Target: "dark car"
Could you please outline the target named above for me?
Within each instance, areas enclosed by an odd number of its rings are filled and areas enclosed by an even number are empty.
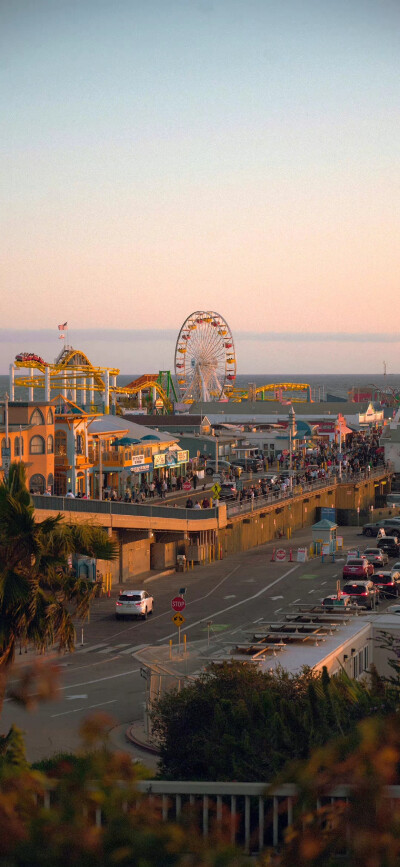
[[[373,523],[369,523],[365,524],[362,528],[362,533],[367,536],[371,537],[375,536],[376,537],[380,529],[384,529],[386,534],[390,535],[392,530],[396,533],[400,532],[400,518],[388,518]]]
[[[342,588],[344,594],[350,596],[352,602],[361,606],[364,606],[371,610],[378,602],[379,596],[379,592],[371,580],[348,582]]]
[[[223,483],[219,494],[219,498],[223,500],[224,499],[236,499],[238,494],[236,486],[234,483]]]
[[[389,598],[393,598],[398,597],[399,593],[400,573],[393,573],[389,571],[379,571],[374,574],[371,579],[376,587],[379,591],[380,595]]]
[[[400,548],[397,537],[391,536],[385,536],[378,540],[377,547],[383,550],[387,553],[388,557],[398,557],[400,553]]]
[[[381,567],[387,564],[389,558],[386,552],[382,549],[376,547],[371,547],[365,549],[362,556],[368,560],[368,562],[377,567]]]
[[[247,472],[251,471],[254,472],[259,472],[264,470],[263,462],[261,459],[254,457],[256,458],[238,459],[232,462],[233,467],[240,467]]]

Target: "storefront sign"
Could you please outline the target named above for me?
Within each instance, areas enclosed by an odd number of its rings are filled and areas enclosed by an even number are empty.
[[[189,451],[187,450],[181,450],[177,452],[177,462],[180,463],[187,463],[189,460]]]
[[[172,466],[176,464],[176,457],[175,453],[167,451],[165,454],[165,459],[166,463],[168,466]]]
[[[326,433],[334,433],[336,425],[334,421],[331,422],[329,421],[325,422],[321,422],[318,426],[318,432],[319,434]]]
[[[155,454],[154,456],[153,454],[154,466],[156,468],[165,466],[165,454]]]
[[[141,465],[143,465],[145,461],[144,455],[142,454],[140,455],[133,455],[132,458],[132,466]]]
[[[139,465],[137,466],[133,466],[131,469],[134,474],[139,473],[148,472],[153,469],[153,465],[152,463],[148,463],[146,464]]]

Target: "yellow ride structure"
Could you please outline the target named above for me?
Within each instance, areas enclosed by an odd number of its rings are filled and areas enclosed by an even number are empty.
[[[259,400],[267,400],[272,401],[281,400],[289,395],[292,402],[297,402],[301,403],[308,402],[312,402],[311,393],[311,385],[304,383],[271,383],[260,386],[249,386],[247,390],[235,388],[232,389],[229,396],[232,401],[237,402],[244,400],[256,401]]]
[[[77,393],[80,394],[82,405],[91,404],[96,404],[95,394],[101,395],[104,402],[104,413],[109,412],[110,401],[115,407],[117,396],[134,396],[151,390],[155,402],[156,396],[161,400],[166,411],[171,413],[172,407],[172,402],[158,381],[157,374],[139,378],[127,386],[117,385],[117,377],[120,372],[118,368],[94,367],[83,352],[66,346],[53,364],[46,363],[43,359],[30,353],[22,353],[16,357],[13,367],[20,369],[29,369],[29,375],[16,376],[12,375],[13,386],[26,388],[30,390],[36,388],[45,389],[47,380],[49,390],[57,391],[77,404]]]

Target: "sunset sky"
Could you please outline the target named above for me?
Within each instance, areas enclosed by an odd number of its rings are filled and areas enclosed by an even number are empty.
[[[93,363],[115,365],[128,374],[172,368],[176,335],[183,320],[194,310],[216,310],[227,319],[237,343],[238,373],[381,371],[384,358],[391,372],[400,372],[400,350],[397,335],[400,316],[399,256],[400,244],[400,3],[396,0],[3,0],[0,9],[1,72],[0,81],[1,152],[0,297],[0,373],[5,373],[16,351],[31,350],[52,360],[59,350],[57,323],[69,321],[71,344],[87,352]]]

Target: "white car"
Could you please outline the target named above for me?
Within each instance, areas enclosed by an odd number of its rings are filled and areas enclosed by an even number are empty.
[[[400,561],[396,561],[391,569],[391,573],[400,572]]]
[[[126,616],[134,616],[146,619],[148,615],[153,613],[154,598],[146,591],[142,590],[123,590],[120,594],[116,602],[116,609],[115,614],[117,619]]]

